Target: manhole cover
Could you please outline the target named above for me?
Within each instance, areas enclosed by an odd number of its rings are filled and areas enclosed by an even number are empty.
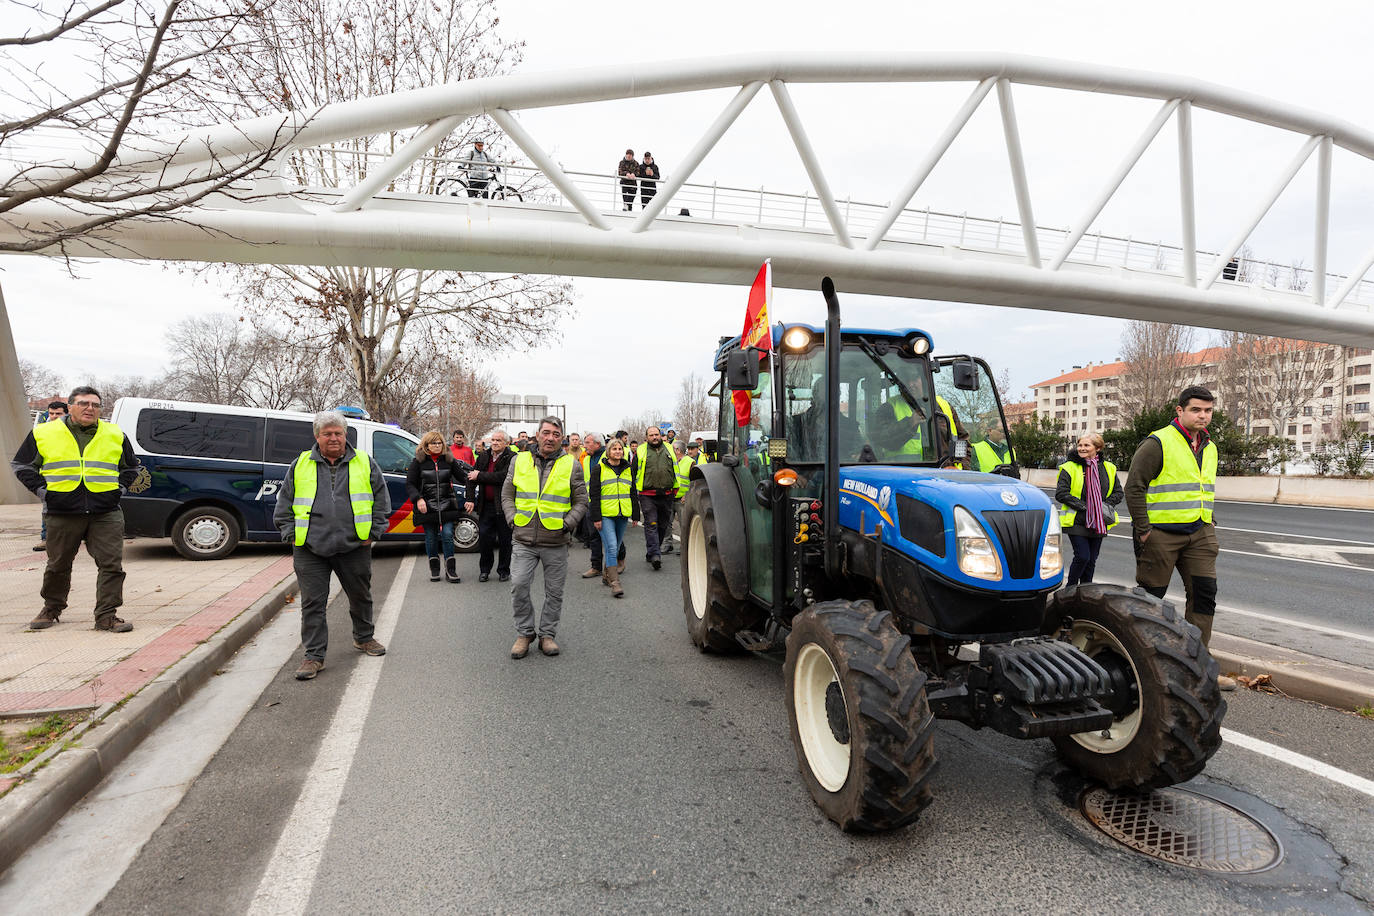
[[[1264,826],[1238,810],[1217,800],[1179,789],[1165,789],[1142,794],[1120,793],[1094,787],[1083,794],[1080,805],[1088,820],[1113,839],[1135,850],[1176,865],[1225,873],[1253,873],[1273,867],[1282,859],[1282,845]]]

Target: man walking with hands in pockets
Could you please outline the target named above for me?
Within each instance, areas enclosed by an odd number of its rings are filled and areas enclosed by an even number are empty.
[[[542,418],[535,439],[535,447],[516,455],[502,489],[502,509],[513,530],[512,576],[513,614],[518,637],[510,650],[513,660],[525,657],[537,636],[541,653],[554,657],[561,652],[554,638],[560,621],[568,560],[568,533],[576,529],[587,508],[587,492],[580,463],[562,449],[563,425],[555,415]],[[544,570],[544,605],[537,623],[530,593],[536,567],[542,563]]]

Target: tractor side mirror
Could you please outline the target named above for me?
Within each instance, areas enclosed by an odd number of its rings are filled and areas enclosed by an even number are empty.
[[[977,391],[981,385],[977,365],[971,361],[953,363],[954,381],[955,389],[969,391]]]
[[[727,353],[725,370],[727,387],[734,391],[752,391],[757,387],[759,379],[759,361],[753,349],[737,349]]]

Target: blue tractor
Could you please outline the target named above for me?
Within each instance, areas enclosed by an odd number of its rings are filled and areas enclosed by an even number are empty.
[[[847,831],[883,831],[912,823],[931,799],[934,720],[943,717],[1020,738],[1050,738],[1069,767],[1111,788],[1141,790],[1175,784],[1196,776],[1219,746],[1224,704],[1217,688],[1217,666],[1194,628],[1174,607],[1138,590],[1094,583],[1061,590],[1064,558],[1058,512],[1042,491],[1020,480],[995,385],[984,361],[968,356],[933,357],[931,337],[923,331],[842,328],[833,283],[823,282],[828,314],[826,326],[777,325],[767,352],[725,337],[716,355],[721,408],[715,461],[694,467],[682,510],[684,611],[691,639],[701,650],[721,653],[782,650],[791,733],[803,779],[824,813]]]

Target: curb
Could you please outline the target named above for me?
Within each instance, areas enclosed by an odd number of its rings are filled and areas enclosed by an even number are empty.
[[[79,745],[67,747],[42,770],[0,799],[0,875],[148,736],[174,712],[227,661],[282,610],[299,590],[293,574],[286,579],[131,697],[116,705],[79,737]]]
[[[1313,658],[1310,662],[1305,659],[1276,657],[1275,651],[1260,653],[1243,644],[1249,641],[1232,638],[1227,642],[1240,643],[1226,649],[1212,648],[1211,653],[1218,663],[1222,673],[1250,676],[1269,674],[1272,685],[1286,696],[1352,712],[1361,707],[1374,706],[1374,673],[1355,667]]]

